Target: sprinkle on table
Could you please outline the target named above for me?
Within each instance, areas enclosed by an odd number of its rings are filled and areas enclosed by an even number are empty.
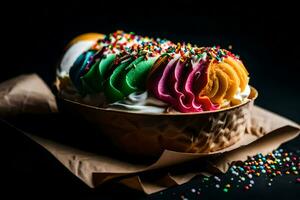
[[[300,169],[300,151],[292,152],[288,152],[282,149],[278,149],[266,155],[259,154],[253,157],[249,157],[246,161],[233,163],[226,174],[222,176],[215,175],[210,177],[203,177],[201,180],[203,186],[202,186],[197,189],[191,189],[190,192],[195,195],[203,195],[207,189],[212,187],[216,190],[226,193],[232,192],[232,190],[240,190],[247,191],[251,190],[256,187],[256,179],[261,178],[259,179],[265,178],[265,182],[266,188],[271,188],[276,181],[277,177],[282,176],[295,176],[294,182],[290,180],[289,184],[300,184],[300,177],[298,176]]]

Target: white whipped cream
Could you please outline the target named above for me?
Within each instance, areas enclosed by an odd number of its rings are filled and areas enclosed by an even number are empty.
[[[76,60],[81,54],[89,49],[95,42],[96,41],[91,40],[87,40],[85,41],[80,41],[72,45],[65,53],[60,64],[60,70],[59,75],[63,77],[64,76],[68,73],[70,69]]]
[[[250,86],[248,84],[243,92],[241,92],[240,87],[237,92],[234,96],[234,98],[239,100],[243,102],[247,99],[250,94],[251,90]]]
[[[169,105],[153,97],[149,96],[147,91],[140,93],[135,92],[129,95],[126,99],[109,104],[107,109],[114,110],[124,110],[137,112],[146,113],[161,113],[165,112],[165,111],[168,106]]]

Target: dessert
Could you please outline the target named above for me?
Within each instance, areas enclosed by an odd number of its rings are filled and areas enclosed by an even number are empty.
[[[164,39],[154,39],[120,31],[117,31],[105,37],[101,34],[84,35],[72,41],[61,63],[61,75],[71,79],[71,84],[83,98],[88,96],[95,100],[87,103],[110,109],[121,109],[144,112],[179,112],[183,113],[211,111],[246,102],[250,92],[248,72],[239,58],[230,52],[219,47],[200,47],[180,43],[176,44]],[[102,98],[96,99],[100,93]],[[154,109],[155,106],[162,109]]]
[[[168,40],[159,38],[155,39],[121,31],[117,31],[105,36],[101,34],[85,34],[76,38],[69,44],[60,64],[58,71],[56,85],[58,91],[57,95],[62,102],[62,109],[75,114],[82,116],[88,121],[97,125],[103,134],[109,138],[117,147],[130,154],[153,156],[161,154],[165,149],[176,151],[197,153],[214,152],[233,145],[243,137],[250,118],[250,110],[257,95],[257,91],[249,85],[249,74],[239,57],[228,51],[217,46],[211,47],[199,47],[194,45],[182,43],[174,43]]]

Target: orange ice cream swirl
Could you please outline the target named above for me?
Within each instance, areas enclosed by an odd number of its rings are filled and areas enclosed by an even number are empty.
[[[209,64],[207,76],[208,76],[208,81],[204,89],[200,92],[200,96],[206,96],[210,98],[212,102],[221,105],[224,101],[231,102],[235,102],[235,95],[238,92],[243,92],[248,84],[249,79],[248,76],[248,72],[241,61],[236,58],[230,56],[226,56],[220,61],[215,60],[217,59],[212,59]]]

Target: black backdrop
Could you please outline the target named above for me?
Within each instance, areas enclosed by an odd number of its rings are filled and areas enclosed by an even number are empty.
[[[55,75],[55,68],[65,46],[73,37],[86,32],[95,32],[108,33],[120,29],[127,31],[133,31],[139,34],[154,37],[167,38],[174,41],[185,41],[204,46],[217,45],[226,48],[232,44],[234,53],[239,54],[250,72],[251,79],[250,83],[258,89],[259,93],[257,104],[289,117],[300,123],[300,108],[299,104],[300,96],[300,85],[298,80],[299,72],[299,39],[298,22],[296,6],[284,4],[275,7],[259,5],[234,4],[229,6],[204,4],[196,5],[191,0],[179,5],[175,4],[158,4],[154,6],[142,6],[136,8],[137,3],[116,3],[82,4],[76,3],[66,6],[51,5],[43,2],[39,8],[27,6],[12,7],[14,12],[3,16],[4,27],[5,58],[2,63],[0,81],[4,80],[22,73],[36,72],[50,85]]]
[[[38,73],[51,86],[55,76],[55,68],[66,44],[74,37],[84,32],[95,32],[108,33],[119,29],[153,37],[164,37],[174,41],[185,41],[205,46],[216,45],[226,48],[232,44],[234,53],[239,54],[250,73],[250,83],[258,89],[259,93],[257,104],[273,111],[277,112],[300,123],[300,109],[299,58],[299,19],[297,15],[297,6],[283,3],[277,7],[257,5],[230,5],[226,7],[221,6],[214,2],[198,5],[186,0],[183,4],[157,4],[153,6],[145,4],[136,9],[130,2],[121,4],[114,2],[110,4],[74,3],[67,6],[52,5],[41,1],[39,7],[32,6],[14,5],[1,14],[2,44],[0,81],[25,73]],[[1,143],[1,147],[6,149],[0,155],[9,157],[6,167],[10,182],[3,181],[11,193],[17,195],[19,190],[33,192],[37,189],[45,191],[45,195],[50,195],[53,189],[53,194],[63,191],[70,193],[79,188],[85,191],[90,191],[78,180],[70,174],[62,166],[58,166],[53,159],[41,159],[46,157],[46,152],[42,151],[33,143],[26,138],[7,129],[0,123],[1,133],[10,133],[10,135],[4,134]],[[96,192],[96,196],[107,193],[105,187]]]

